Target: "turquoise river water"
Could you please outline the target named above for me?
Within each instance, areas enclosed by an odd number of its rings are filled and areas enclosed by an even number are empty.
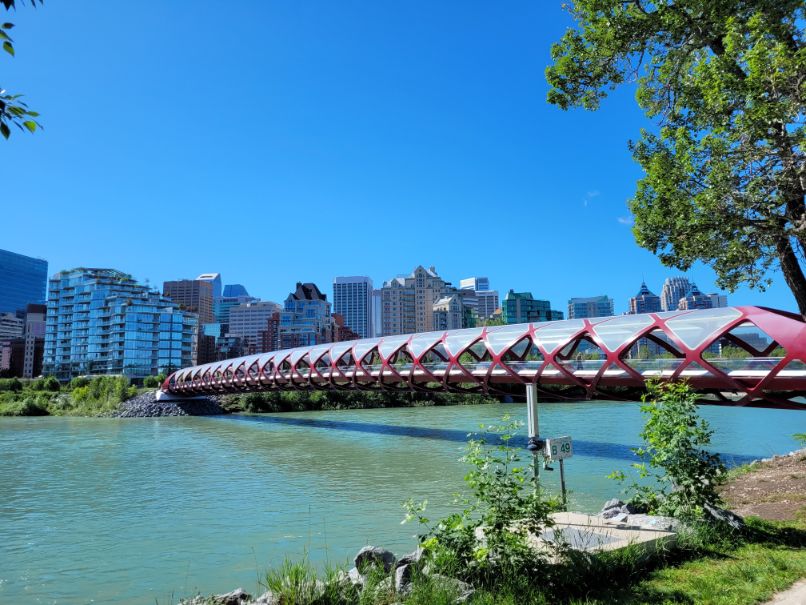
[[[502,404],[482,406],[415,408],[196,418],[134,419],[26,418],[0,419],[0,603],[107,603],[168,605],[194,593],[225,592],[239,586],[255,591],[266,568],[289,558],[309,557],[315,564],[344,564],[364,543],[380,544],[401,554],[414,546],[415,525],[401,525],[404,499],[428,499],[431,518],[449,512],[452,495],[462,488],[466,466],[459,461],[468,431],[477,431],[480,423],[498,423],[504,413],[525,421],[525,405]],[[565,464],[573,509],[594,511],[620,488],[604,476],[615,469],[628,469],[633,457],[628,447],[637,443],[642,421],[637,404],[590,402],[540,405],[541,435],[572,435],[576,454]],[[796,449],[792,434],[806,430],[806,414],[785,411],[708,407],[700,409],[715,429],[714,445],[732,464]],[[558,471],[543,474],[547,486],[558,489]]]

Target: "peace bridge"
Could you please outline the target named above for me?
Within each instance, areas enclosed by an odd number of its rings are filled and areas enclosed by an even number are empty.
[[[586,397],[612,397],[619,387],[642,387],[651,379],[686,379],[702,396],[705,403],[806,410],[806,324],[799,315],[761,307],[745,306],[693,311],[681,311],[498,326],[390,336],[269,352],[185,368],[171,374],[162,385],[162,392],[176,396],[291,389],[371,389],[511,393],[514,385],[532,385],[526,392],[531,395],[547,385],[571,385],[583,390]]]

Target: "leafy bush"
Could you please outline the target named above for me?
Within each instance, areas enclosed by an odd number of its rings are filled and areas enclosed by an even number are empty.
[[[88,386],[90,381],[87,377],[79,376],[80,377],[75,377],[70,381],[69,386],[70,390],[80,388]]]
[[[149,376],[144,378],[143,382],[143,386],[147,388],[157,388],[162,384],[158,377],[154,376]]]
[[[12,378],[8,379],[0,379],[0,391],[19,392],[23,390],[23,385],[21,381],[17,378]]]
[[[464,459],[472,468],[465,478],[472,495],[463,499],[461,510],[433,524],[424,515],[425,503],[417,504],[411,501],[406,503],[407,513],[406,520],[417,519],[428,531],[419,537],[429,559],[437,569],[449,575],[467,580],[476,585],[493,587],[504,578],[532,577],[545,571],[548,553],[534,550],[528,542],[528,535],[537,536],[553,525],[550,514],[559,509],[559,502],[549,499],[530,481],[531,473],[528,465],[521,464],[520,450],[508,445],[520,422],[498,426],[481,427],[499,435],[501,445],[490,447],[482,440],[469,441]]]
[[[45,378],[43,382],[43,389],[52,392],[57,392],[61,390],[61,385],[59,381],[54,376],[50,376]]]
[[[634,450],[642,461],[633,465],[642,479],[652,479],[652,485],[632,483],[635,494],[630,501],[651,513],[668,515],[690,521],[702,518],[703,506],[716,506],[722,503],[717,489],[725,477],[725,468],[719,456],[707,451],[713,432],[707,422],[697,415],[696,394],[685,382],[650,382],[640,410],[648,417],[641,435],[645,445]],[[623,481],[626,475],[617,471],[610,476]]]

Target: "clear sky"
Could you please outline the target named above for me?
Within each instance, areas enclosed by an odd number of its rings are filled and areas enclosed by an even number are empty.
[[[163,281],[219,271],[226,283],[243,283],[252,294],[281,302],[299,281],[314,281],[328,293],[335,275],[370,275],[377,284],[423,263],[455,283],[471,275],[488,275],[493,289],[530,291],[564,311],[570,296],[611,295],[621,313],[644,279],[657,294],[666,275],[678,274],[634,243],[626,204],[641,173],[628,152],[627,141],[652,124],[643,118],[628,87],[609,97],[598,112],[562,111],[546,103],[544,69],[550,60],[550,46],[571,23],[559,0],[495,2],[470,0],[373,2],[276,0],[124,2],[48,0],[43,8],[22,7],[12,16],[17,57],[0,56],[4,88],[25,94],[30,106],[40,112],[45,130],[32,136],[17,132],[1,146],[0,248],[48,259],[51,273],[76,266],[113,267],[160,287]],[[755,304],[796,310],[793,298],[777,272],[775,285],[765,294],[743,289],[729,297],[732,304]],[[689,273],[703,291],[715,291],[713,272],[701,265]]]

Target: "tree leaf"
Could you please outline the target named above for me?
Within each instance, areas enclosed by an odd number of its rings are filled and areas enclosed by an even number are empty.
[[[15,54],[13,46],[10,42],[6,41],[3,44],[3,49],[8,53],[13,56],[15,56]]]
[[[8,126],[5,122],[0,122],[0,133],[4,138],[8,139],[10,135],[10,130]]]
[[[13,23],[5,22],[7,23],[3,23],[1,27],[4,29],[11,29],[15,26],[14,25]]]
[[[35,132],[37,125],[34,121],[28,120],[29,121],[24,121],[23,124],[31,133]]]

